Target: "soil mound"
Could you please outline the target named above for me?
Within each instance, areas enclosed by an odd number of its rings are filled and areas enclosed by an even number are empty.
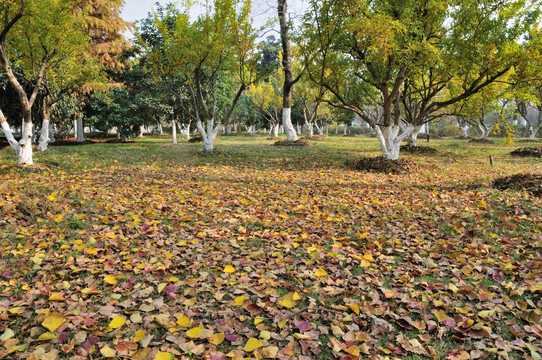
[[[432,139],[442,139],[442,137],[436,134],[429,134],[429,138]],[[426,139],[428,134],[426,133],[419,133],[417,136],[417,138],[424,139]]]
[[[541,158],[542,156],[542,147],[522,147],[524,148],[519,148],[515,150],[510,153],[512,156],[525,157],[536,157]]]
[[[401,146],[400,151],[403,151],[412,154],[434,154],[438,153],[438,150],[434,148],[429,147],[417,146],[410,146],[406,145],[408,146]]]
[[[517,174],[501,178],[495,179],[493,183],[493,187],[500,190],[507,190],[509,189],[526,191],[538,197],[542,197],[542,174]]]
[[[310,136],[305,136],[300,139],[311,141],[322,141],[326,140],[327,137],[324,135],[314,135]]]
[[[308,141],[304,139],[299,139],[296,141],[287,141],[289,140],[278,141],[274,143],[274,146],[284,146],[303,147],[308,147],[313,145]]]
[[[489,139],[472,139],[468,142],[470,143],[481,144],[494,144],[494,141]]]
[[[390,160],[384,159],[381,157],[373,157],[369,158],[362,158],[353,163],[353,167],[355,170],[364,171],[384,173],[400,174],[413,172],[419,169],[418,165],[412,161],[408,159]]]

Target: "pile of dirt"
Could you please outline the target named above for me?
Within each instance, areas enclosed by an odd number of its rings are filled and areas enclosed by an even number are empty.
[[[6,147],[10,146],[8,140],[4,138],[0,138],[0,149],[2,149]]]
[[[100,141],[96,139],[88,140],[88,139],[83,142],[77,142],[75,138],[69,138],[67,139],[56,139],[54,143],[49,143],[48,146],[77,146],[93,144],[101,142],[105,142],[105,140]]]
[[[538,158],[542,157],[542,147],[522,147],[524,148],[519,148],[515,150],[510,153],[512,156],[525,157],[538,157]]]
[[[372,157],[370,158],[362,158],[352,164],[354,170],[374,172],[398,174],[409,173],[413,172],[419,169],[419,166],[411,160],[407,159],[392,160],[388,160],[381,157]]]
[[[327,137],[324,135],[314,135],[310,136],[305,136],[300,139],[311,141],[322,141],[326,140]]]
[[[521,139],[523,140],[519,140],[518,142],[523,143],[538,143],[542,142],[542,139],[535,139],[531,140],[527,139]]]
[[[419,133],[417,136],[417,138],[422,139],[426,139],[429,134],[429,139],[442,139],[442,137],[436,134]]]
[[[494,144],[494,141],[489,139],[472,139],[468,142],[470,143],[483,144]]]
[[[286,140],[278,141],[274,143],[274,146],[284,146],[303,147],[308,147],[313,145],[308,141],[304,139],[299,139],[296,141],[292,141]]]
[[[407,145],[405,146],[401,146],[400,151],[403,151],[412,154],[433,154],[438,153],[438,150],[434,148],[429,147],[417,146],[411,146]]]
[[[203,142],[203,138],[200,136],[194,136],[196,137],[192,137],[187,141],[190,143],[198,143]]]
[[[493,187],[500,190],[505,190],[509,189],[527,191],[535,196],[542,197],[542,174],[517,174],[501,178],[495,179],[493,183]]]
[[[277,141],[281,138],[280,137],[276,137],[273,136],[269,137],[268,136],[267,140],[272,140]]]
[[[131,140],[123,141],[121,140],[123,139],[111,139],[104,142],[109,143],[117,143],[124,144],[133,143],[135,142]]]

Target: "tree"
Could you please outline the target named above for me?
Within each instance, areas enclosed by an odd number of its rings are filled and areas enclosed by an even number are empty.
[[[30,2],[9,0],[0,6],[1,15],[4,21],[0,34],[0,61],[4,73],[17,93],[22,109],[22,131],[21,138],[18,143],[13,136],[6,118],[0,110],[0,121],[3,130],[10,144],[17,154],[19,165],[32,165],[32,108],[43,84],[47,68],[53,63],[61,61],[72,52],[73,48],[84,41],[84,34],[78,31],[81,27],[79,20],[70,14],[71,4],[67,2],[58,0],[48,1],[43,0]],[[15,74],[11,64],[17,61],[22,63],[25,78],[33,84],[29,94]]]
[[[384,158],[395,160],[399,157],[400,143],[424,123],[439,117],[446,108],[475,94],[507,73],[521,56],[521,45],[517,42],[531,21],[526,15],[531,12],[533,5],[520,0],[504,2],[496,0],[450,2],[446,0],[439,0],[428,2],[384,0],[375,1],[351,0],[339,3],[329,0],[313,0],[311,12],[306,18],[304,35],[319,66],[323,68],[326,75],[321,82],[333,95],[330,104],[355,112],[374,129],[379,140]],[[366,110],[378,115],[373,117]],[[407,126],[401,130],[403,121]],[[376,107],[382,111],[373,112]]]
[[[287,0],[277,0],[277,4],[282,49],[282,66],[284,77],[282,96],[282,123],[287,136],[287,141],[297,141],[297,136],[296,131],[293,126],[291,117],[292,97],[292,91],[293,87],[299,80],[303,74],[303,72],[299,73],[295,78],[293,71],[292,55],[290,39],[290,26],[287,9]]]
[[[190,9],[188,0],[184,5],[185,11],[181,13],[173,10],[173,6],[168,6],[163,17],[156,16],[152,25],[156,29],[155,33],[158,37],[160,46],[156,46],[156,41],[140,37],[148,58],[148,67],[159,76],[180,76],[183,81],[183,87],[177,89],[179,104],[183,109],[196,123],[199,131],[203,138],[205,151],[213,151],[215,139],[223,125],[228,122],[243,91],[254,81],[256,66],[255,48],[254,44],[255,33],[250,20],[250,1],[217,0],[211,3],[207,2],[206,11],[194,21],[190,20],[189,13]],[[226,95],[218,96],[221,91],[227,91],[228,86],[222,81],[228,78],[234,80],[237,89]],[[230,100],[219,109],[219,98],[226,99]]]
[[[280,89],[281,78],[279,72],[275,72],[275,74],[269,76],[266,80],[250,86],[246,95],[251,104],[261,112],[269,123],[272,129],[272,133],[274,137],[278,137],[280,122],[281,124],[280,112],[282,97]]]

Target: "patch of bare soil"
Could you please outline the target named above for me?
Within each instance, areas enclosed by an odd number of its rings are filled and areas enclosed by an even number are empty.
[[[500,190],[506,190],[510,189],[527,191],[535,196],[540,197],[542,196],[542,174],[517,174],[501,178],[495,179],[493,183],[493,187]]]
[[[130,140],[124,141],[123,143],[122,139],[109,139],[111,140],[106,140],[105,143],[116,143],[123,144],[134,143],[134,141]]]
[[[360,159],[353,163],[353,169],[361,171],[398,174],[409,173],[413,172],[419,169],[419,166],[410,159],[388,160],[381,157],[366,157]]]
[[[494,144],[494,141],[489,139],[472,139],[468,142],[470,143],[481,144]]]
[[[542,139],[533,139],[535,140],[521,139],[523,140],[519,140],[518,142],[523,143],[538,143],[542,142]]]
[[[538,158],[542,157],[542,147],[522,147],[524,148],[519,148],[515,150],[510,153],[512,156],[525,157],[538,157]]]
[[[328,138],[324,135],[314,135],[310,136],[305,136],[300,139],[311,141],[323,141],[327,139]]]
[[[267,140],[272,140],[277,141],[281,139],[282,138],[278,137],[270,136],[272,137],[268,137]]]
[[[454,139],[465,140],[473,140],[473,138],[469,136],[465,136],[467,137],[460,135],[459,136],[455,136],[453,137]]]
[[[10,146],[8,140],[4,138],[0,138],[0,149],[2,149],[6,147]]]
[[[187,141],[190,143],[196,143],[203,142],[203,138],[200,136],[194,136],[196,137],[192,137]]]
[[[401,146],[400,151],[405,152],[412,154],[434,154],[438,153],[438,150],[434,148],[421,146],[411,146],[405,145],[407,146]]]
[[[308,147],[313,145],[308,141],[304,139],[299,139],[296,141],[290,141],[286,140],[278,141],[274,143],[274,146],[284,146],[303,147]]]

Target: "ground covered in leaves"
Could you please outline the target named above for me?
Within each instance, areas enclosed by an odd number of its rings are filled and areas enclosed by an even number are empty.
[[[332,137],[307,149],[270,147],[265,137],[223,137],[219,148],[230,156],[196,156],[200,144],[169,145],[164,138],[138,140],[133,144],[95,144],[82,147],[59,147],[35,156],[37,167],[31,170],[11,165],[15,160],[10,148],[0,151],[0,358],[13,359],[257,359],[422,359],[539,359],[542,354],[542,228],[541,199],[525,192],[503,191],[492,188],[493,179],[522,171],[540,174],[542,166],[536,159],[510,157],[510,150],[500,145],[482,149],[457,144],[458,140],[438,140],[431,143],[440,152],[428,158],[417,155],[412,158],[420,167],[417,172],[397,175],[356,171],[345,165],[362,157],[378,156],[376,139]],[[495,156],[494,167],[485,162],[489,153]]]

